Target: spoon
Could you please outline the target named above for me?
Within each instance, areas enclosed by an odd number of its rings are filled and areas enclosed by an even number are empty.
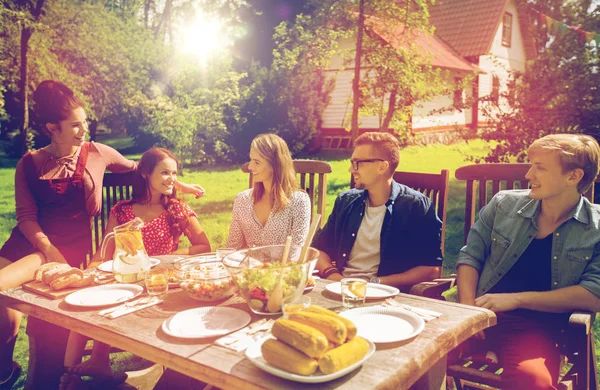
[[[281,267],[279,279],[278,283],[273,290],[267,302],[267,311],[273,313],[278,312],[281,308],[283,297],[282,283],[285,267],[290,250],[292,238],[291,236],[288,236],[286,240],[285,246],[281,263]]]
[[[320,214],[316,214],[313,218],[313,220],[310,226],[307,238],[302,248],[301,253],[299,259],[299,263],[303,263],[306,261],[306,257],[308,254],[308,250],[309,248],[318,226],[321,216]]]
[[[321,216],[320,214],[316,214],[314,217],[309,229],[308,235],[306,240],[301,250],[300,256],[297,263],[302,263],[306,262],[306,258],[308,255],[308,250],[318,227]],[[299,291],[304,290],[305,284],[300,283],[297,288],[296,295],[299,295]],[[313,275],[307,275],[307,279],[311,277]]]

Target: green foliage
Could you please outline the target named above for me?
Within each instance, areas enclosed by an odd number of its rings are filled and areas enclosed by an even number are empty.
[[[486,115],[494,125],[491,131],[483,133],[483,139],[494,140],[499,143],[484,160],[490,162],[505,162],[515,156],[519,162],[525,160],[527,147],[536,139],[548,134],[559,133],[587,133],[600,139],[600,89],[600,76],[598,72],[599,60],[597,49],[578,44],[578,35],[569,29],[565,34],[548,33],[547,29],[534,18],[532,13],[529,23],[537,23],[532,30],[537,42],[537,56],[528,66],[524,74],[513,74],[509,89],[502,92],[499,101],[500,106],[489,99],[483,99],[484,107],[490,107]],[[557,20],[563,20],[570,25],[580,25],[585,31],[600,31],[600,9],[597,5],[594,11],[588,13],[589,1],[583,0],[564,2],[556,0],[544,1],[531,1],[535,8]]]
[[[142,131],[152,135],[158,139],[158,143],[176,151],[185,162],[210,163],[227,161],[232,153],[227,143],[230,128],[235,128],[240,121],[240,82],[246,75],[232,70],[230,60],[222,59],[206,69],[200,68],[182,58],[177,58],[178,67],[166,76],[170,83],[154,99],[147,101],[145,106],[141,105],[135,110],[145,111],[137,116],[149,119],[142,125]],[[143,96],[136,96],[143,100]]]
[[[441,70],[433,67],[429,56],[414,44],[414,36],[432,34],[432,28],[428,21],[430,0],[414,2],[396,2],[385,0],[373,0],[365,3],[365,32],[361,49],[363,61],[360,67],[366,71],[359,84],[359,98],[360,115],[381,117],[381,129],[394,128],[399,135],[407,136],[410,129],[410,119],[415,103],[429,100],[445,91],[448,87]],[[283,23],[277,27],[274,36],[277,46],[274,52],[273,70],[288,82],[281,95],[283,99],[288,99],[288,111],[291,118],[302,118],[302,125],[294,127],[308,129],[319,127],[321,115],[329,101],[329,94],[334,87],[335,73],[330,72],[326,78],[326,72],[333,57],[341,58],[346,66],[353,67],[356,48],[349,49],[339,44],[343,41],[354,40],[357,30],[358,13],[357,2],[352,0],[316,0],[308,3],[313,9],[310,16],[298,14],[294,24]],[[384,41],[382,37],[393,37],[393,42]]]

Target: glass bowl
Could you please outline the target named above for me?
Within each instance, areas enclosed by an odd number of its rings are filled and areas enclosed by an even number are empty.
[[[232,279],[220,261],[209,261],[202,257],[180,260],[174,264],[175,276],[182,290],[186,292],[191,298],[201,301],[216,301],[231,297],[236,292],[236,286]]]
[[[301,296],[307,283],[309,275],[309,270],[314,268],[319,255],[319,250],[310,247],[307,252],[306,261],[299,262],[301,246],[292,246],[286,264],[282,270],[281,263],[285,245],[272,245],[241,250],[227,256],[223,260],[223,264],[232,277],[239,290],[240,294],[254,313],[265,315],[272,315],[281,313],[281,302],[277,305],[271,304],[271,310],[268,309],[268,303],[273,291],[278,284],[281,271],[283,270],[282,291],[282,300]]]

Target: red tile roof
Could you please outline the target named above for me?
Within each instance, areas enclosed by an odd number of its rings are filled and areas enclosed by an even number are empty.
[[[430,10],[430,21],[436,27],[435,35],[440,37],[460,54],[465,57],[478,56],[488,54],[494,37],[500,24],[504,11],[508,4],[509,0],[437,0]]]
[[[409,31],[408,34],[412,34],[411,42],[415,44],[421,51],[423,57],[431,57],[432,65],[437,67],[467,72],[480,71],[479,68],[468,61],[437,37],[420,31]],[[395,27],[385,26],[384,28],[375,17],[367,17],[366,25],[367,29],[375,33],[382,39],[393,47],[398,49],[406,45],[403,41],[404,33],[404,26],[399,24]]]

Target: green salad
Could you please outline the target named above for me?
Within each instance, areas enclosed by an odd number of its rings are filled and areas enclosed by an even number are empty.
[[[272,262],[255,268],[241,269],[238,270],[232,275],[242,295],[247,299],[250,306],[254,311],[267,312],[266,305],[272,291],[278,283],[281,270],[281,262]],[[299,285],[305,283],[306,271],[309,264],[304,262],[304,264],[290,265],[285,267],[282,283],[283,298],[293,295]]]

